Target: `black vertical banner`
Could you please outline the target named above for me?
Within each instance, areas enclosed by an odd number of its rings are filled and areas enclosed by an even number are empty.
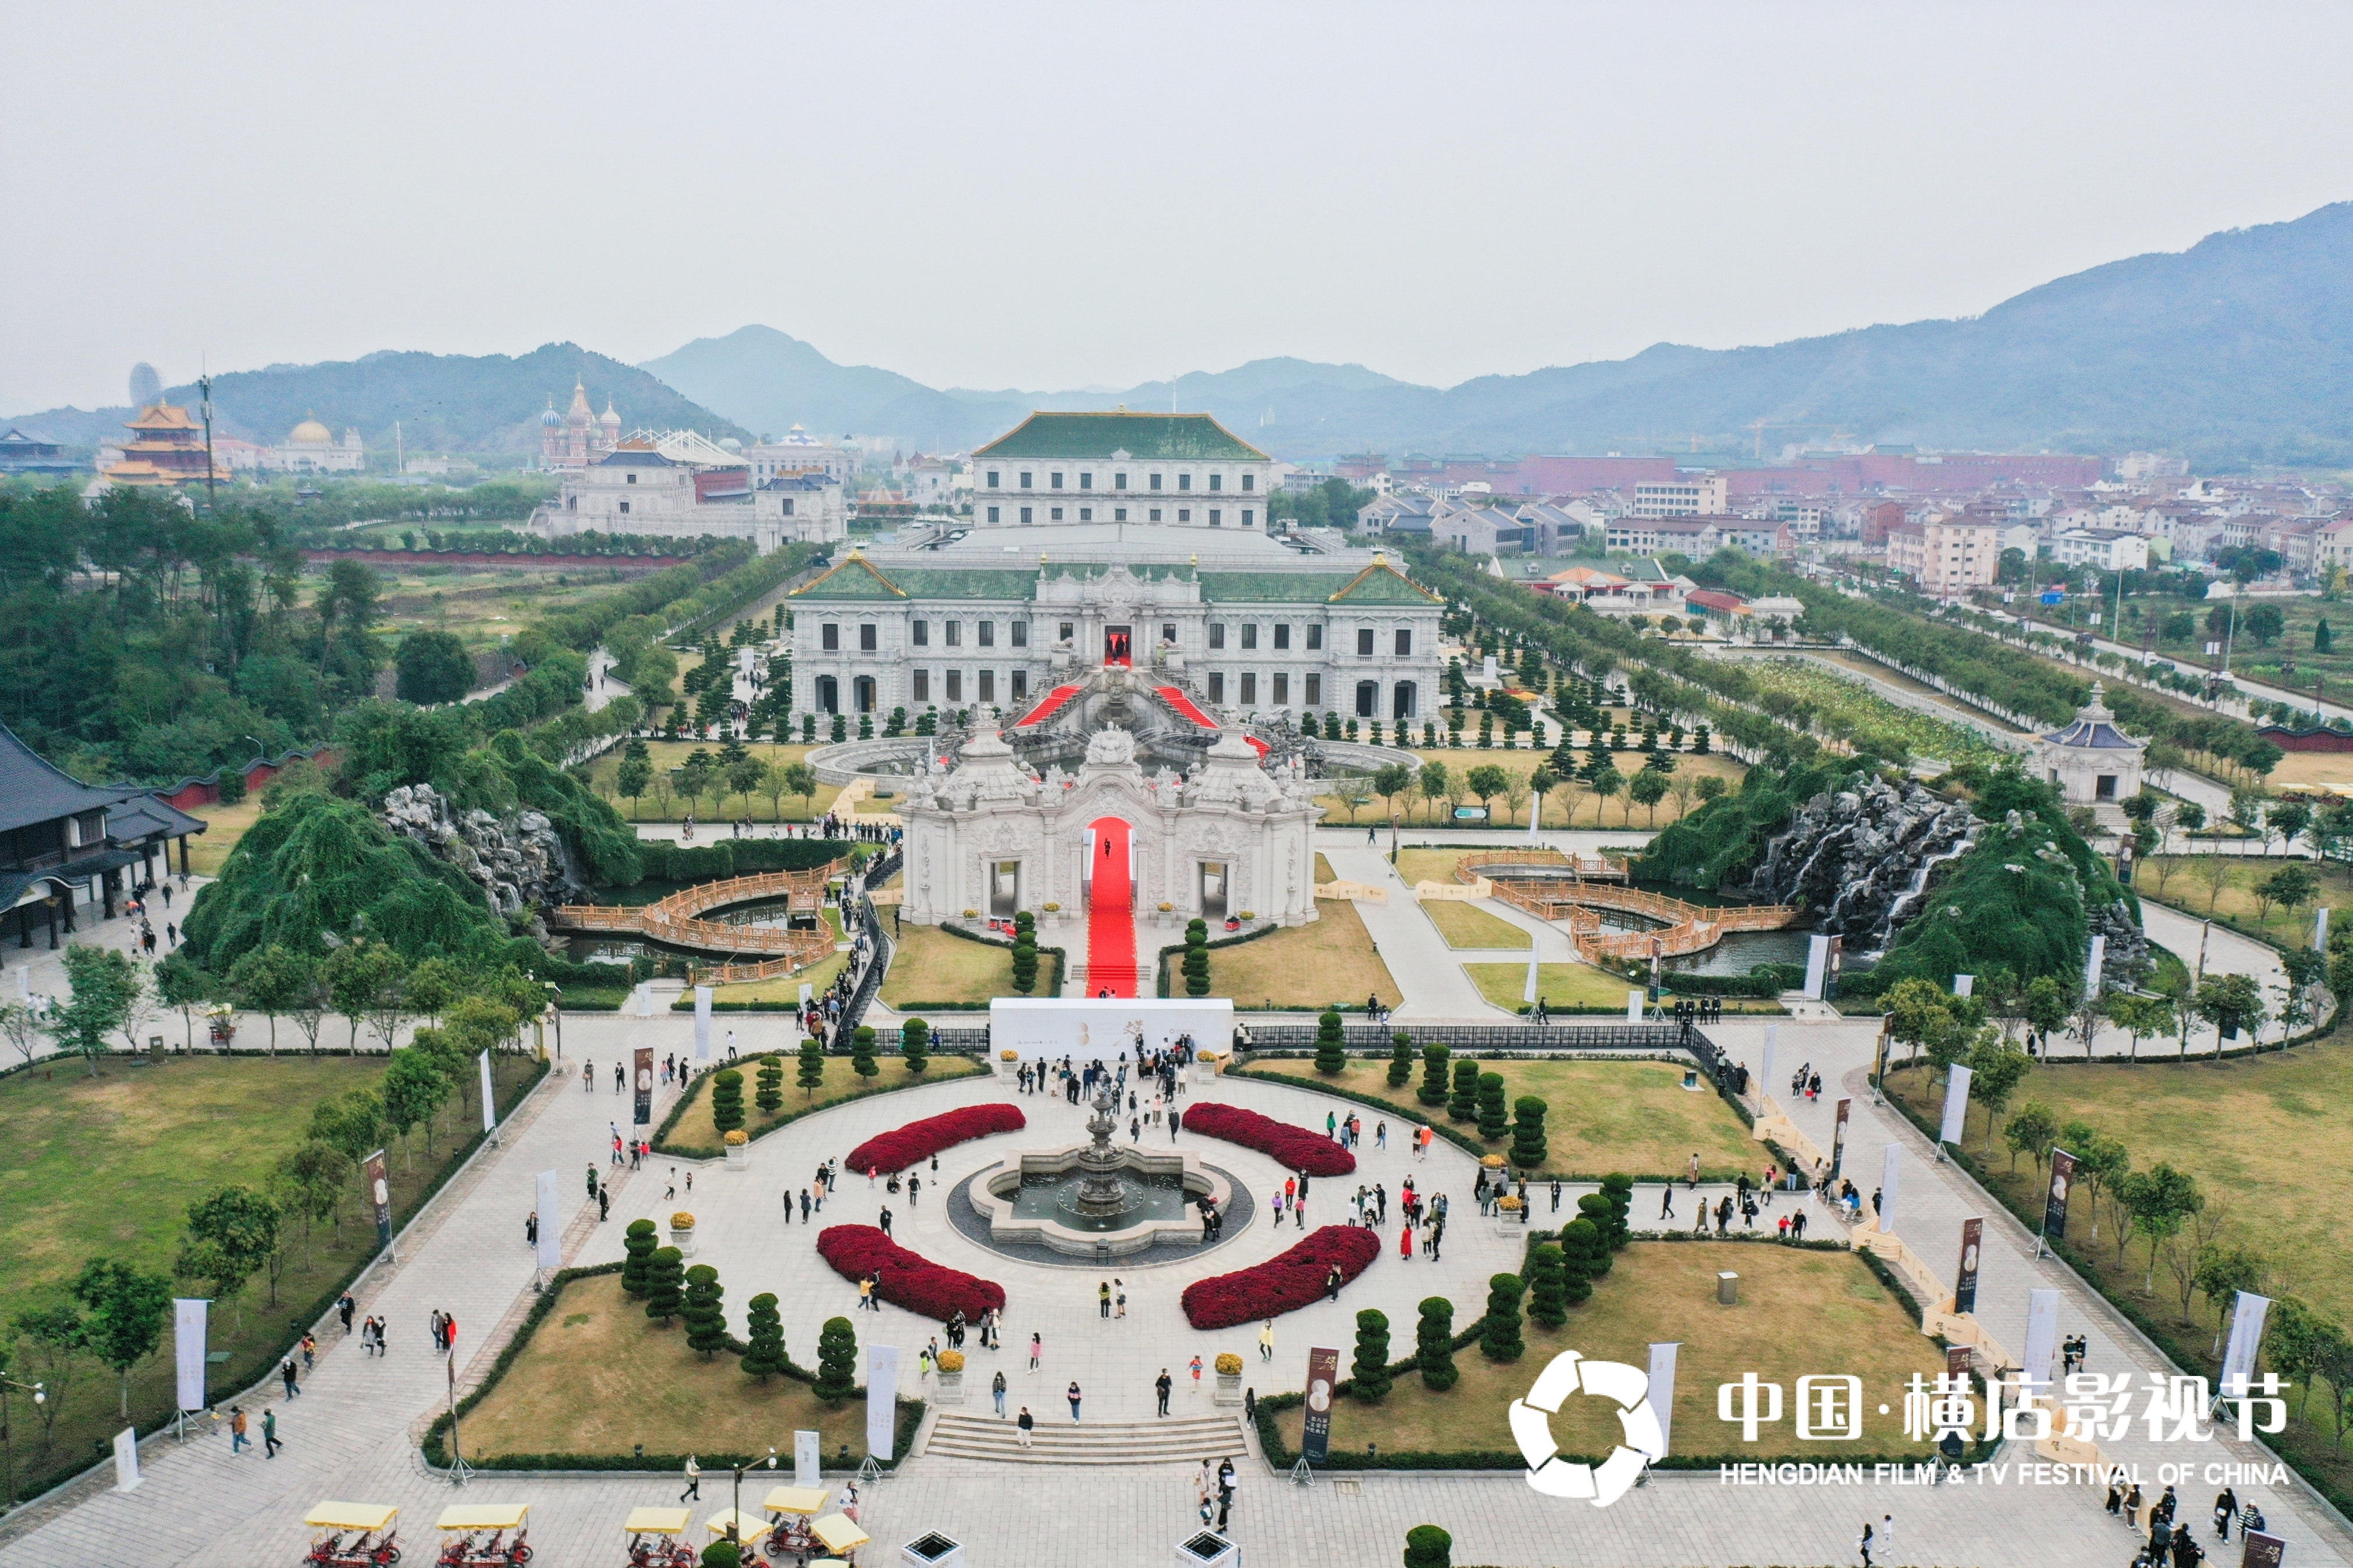
[[[1837,1103],[1832,1148],[1831,1152],[1829,1174],[1834,1178],[1841,1174],[1843,1155],[1851,1113],[1852,1100],[1841,1099]]]
[[[650,1125],[655,1078],[651,1047],[636,1047],[634,1060],[634,1098],[633,1121],[635,1125],[641,1127]]]
[[[2043,1229],[2044,1239],[2054,1241],[2063,1238],[2067,1216],[2068,1201],[2077,1160],[2071,1152],[2053,1147],[2050,1163],[2051,1179],[2046,1199]]]
[[[1331,1415],[1337,1378],[1338,1351],[1335,1348],[1313,1347],[1310,1352],[1303,1427],[1302,1455],[1313,1466],[1328,1462]]]
[[[1962,1228],[1959,1264],[1956,1288],[1954,1310],[1957,1314],[1972,1313],[1974,1310],[1979,1270],[1983,1221],[1981,1217],[1971,1217],[1965,1221]]]

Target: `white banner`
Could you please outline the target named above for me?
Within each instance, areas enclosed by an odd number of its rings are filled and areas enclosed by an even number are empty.
[[[1817,934],[1810,936],[1805,978],[1801,994],[1804,999],[1817,1001],[1822,1000],[1827,972],[1830,939],[1827,935]]]
[[[1643,1020],[1645,1002],[1645,990],[1639,988],[1629,990],[1627,1008],[1627,1023],[1641,1024]]]
[[[1655,1342],[1649,1345],[1648,1402],[1658,1421],[1662,1447],[1656,1458],[1663,1458],[1671,1449],[1671,1426],[1674,1391],[1678,1342]]]
[[[1967,973],[1956,973],[1953,978],[1953,994],[1957,998],[1967,999],[1973,996],[1974,974]]]
[[[1956,1065],[1949,1069],[1949,1079],[1938,1138],[1940,1143],[1960,1144],[1963,1141],[1972,1069],[1965,1066]]]
[[[136,1427],[125,1427],[115,1436],[112,1446],[117,1479],[113,1490],[124,1493],[134,1489],[141,1484]]]
[[[2084,990],[2086,997],[2096,998],[2100,994],[2100,979],[2105,959],[2105,934],[2094,934],[2091,940],[2091,946],[2086,966]]]
[[[1757,1098],[1761,1109],[1767,1097],[1778,1093],[1777,1061],[1778,1025],[1768,1024],[1766,1027]]]
[[[206,1408],[206,1339],[208,1302],[206,1299],[174,1299],[174,1354],[178,1407],[185,1412]]]
[[[693,1034],[696,1059],[705,1061],[711,1058],[711,1030],[713,991],[712,987],[697,985],[694,989],[694,1018]]]
[[[2271,1299],[2242,1290],[2237,1292],[2218,1387],[2223,1397],[2243,1398],[2253,1372]]]
[[[564,1225],[561,1208],[561,1193],[558,1173],[552,1169],[538,1173],[536,1210],[538,1216],[536,1265],[543,1269],[554,1270],[562,1268],[562,1239]]]
[[[1224,1053],[1233,1038],[1233,1005],[1230,999],[1002,998],[992,999],[989,1013],[990,1043],[997,1048],[1014,1048],[1025,1058],[1074,1056],[1080,1060],[1114,1061],[1122,1052],[1134,1052],[1139,1040],[1147,1048],[1155,1049],[1189,1034],[1198,1048]]]
[[[486,1048],[480,1053],[479,1061],[480,1068],[482,1128],[486,1134],[494,1131],[496,1127],[496,1112],[492,1069],[490,1051]]]
[[[884,1460],[892,1459],[895,1436],[895,1389],[900,1351],[895,1346],[871,1344],[867,1348],[867,1447],[870,1456]]]
[[[2047,1392],[2053,1386],[2052,1373],[2056,1346],[2059,1291],[2053,1288],[2031,1289],[2022,1361],[2021,1374],[2037,1389]]]
[[[821,1485],[821,1432],[798,1428],[794,1434],[795,1486],[803,1489],[813,1489]]]
[[[1883,1234],[1893,1234],[1896,1228],[1900,1169],[1900,1149],[1895,1143],[1890,1143],[1884,1146],[1880,1192],[1880,1205],[1877,1229]]]
[[[2326,952],[2330,906],[2321,906],[2316,911],[2313,942],[2312,945],[2315,951]]]

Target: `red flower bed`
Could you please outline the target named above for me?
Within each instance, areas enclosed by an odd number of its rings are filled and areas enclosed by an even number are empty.
[[[1325,1295],[1328,1271],[1337,1264],[1345,1283],[1361,1274],[1378,1256],[1383,1248],[1377,1232],[1356,1226],[1327,1225],[1277,1258],[1246,1269],[1195,1282],[1184,1290],[1180,1300],[1189,1323],[1198,1330],[1216,1330],[1271,1317],[1306,1307]]]
[[[1353,1154],[1332,1139],[1233,1105],[1203,1102],[1183,1110],[1183,1130],[1229,1141],[1269,1155],[1290,1171],[1303,1171],[1312,1177],[1338,1176],[1352,1173],[1356,1167]]]
[[[934,1263],[896,1245],[877,1227],[860,1225],[827,1226],[818,1237],[818,1253],[842,1277],[856,1281],[879,1268],[882,1270],[881,1298],[910,1311],[944,1322],[960,1308],[968,1321],[976,1322],[987,1310],[1003,1308],[1008,1298],[1001,1285]]]
[[[846,1170],[860,1176],[877,1169],[886,1173],[910,1169],[946,1148],[980,1137],[1024,1129],[1027,1119],[1018,1108],[1009,1103],[997,1102],[964,1108],[915,1121],[862,1142],[847,1158]]]

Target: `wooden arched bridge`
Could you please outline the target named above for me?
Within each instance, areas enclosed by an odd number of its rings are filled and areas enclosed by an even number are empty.
[[[560,906],[551,912],[548,922],[552,929],[649,940],[681,948],[722,955],[768,955],[755,965],[728,965],[717,977],[733,980],[788,973],[833,953],[838,934],[821,915],[828,881],[849,869],[846,857],[821,867],[744,876],[694,885],[643,906]],[[815,916],[814,928],[754,927],[702,918],[711,910],[734,905],[783,898],[791,916]],[[733,973],[739,968],[765,973]]]
[[[1704,907],[1631,886],[1624,860],[1577,857],[1546,848],[1475,851],[1457,862],[1454,879],[1546,921],[1565,922],[1580,958],[1597,963],[1648,959],[1655,942],[1661,957],[1687,956],[1711,948],[1727,932],[1783,929],[1798,921],[1805,911],[1796,905]],[[1630,914],[1659,922],[1659,930],[1604,932],[1599,910]]]

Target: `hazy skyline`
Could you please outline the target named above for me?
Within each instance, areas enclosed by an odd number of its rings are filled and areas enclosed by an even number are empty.
[[[353,357],[381,348],[512,353],[565,338],[634,363],[754,321],[932,384],[1044,389],[1131,383],[1278,354],[1348,362],[1431,384],[1632,353],[1661,340],[1719,348],[1981,309],[2052,277],[2353,196],[2353,142],[2334,121],[2337,86],[2353,57],[2353,12],[2342,7],[1885,5],[952,7],[405,7],[396,14],[271,6],[121,13],[7,4],[15,69],[0,118],[13,176],[11,244],[0,247],[0,412],[120,403],[135,360],[177,384],[196,373]]]

